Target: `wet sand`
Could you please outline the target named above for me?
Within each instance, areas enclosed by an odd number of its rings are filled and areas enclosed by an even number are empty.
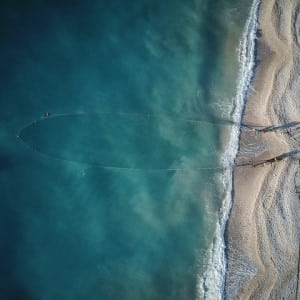
[[[300,225],[298,182],[300,191],[300,172],[298,159],[300,155],[296,152],[300,149],[300,116],[300,1],[294,0],[263,0],[260,7],[257,39],[256,68],[251,88],[248,96],[242,123],[259,124],[265,126],[278,125],[282,127],[269,131],[256,133],[250,128],[243,128],[240,137],[240,148],[236,160],[238,164],[249,163],[256,164],[285,153],[288,154],[284,159],[270,163],[253,166],[236,167],[234,171],[234,200],[226,232],[228,266],[225,287],[226,299],[300,299],[299,274],[299,231]]]

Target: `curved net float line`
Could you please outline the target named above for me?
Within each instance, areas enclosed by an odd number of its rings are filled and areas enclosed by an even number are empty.
[[[18,132],[17,136],[20,136],[21,132],[28,127],[43,121],[54,118],[59,118],[75,116],[85,116],[89,115],[98,116],[105,115],[128,116],[134,116],[142,118],[157,119],[160,117],[167,117],[171,120],[192,123],[205,124],[212,124],[222,126],[237,126],[241,128],[246,128],[252,130],[256,130],[260,132],[277,131],[275,130],[282,129],[291,128],[295,126],[295,124],[300,124],[300,122],[292,122],[287,124],[279,125],[265,125],[250,123],[237,123],[231,120],[223,119],[217,119],[213,121],[207,120],[203,120],[190,117],[186,117],[184,118],[169,114],[155,114],[135,112],[114,112],[84,111],[75,112],[61,113],[53,114],[46,112],[47,116],[43,116],[23,126]]]
[[[21,143],[25,147],[37,154],[48,159],[59,161],[67,162],[68,163],[79,164],[87,168],[95,168],[111,170],[120,171],[129,171],[152,172],[159,172],[178,171],[182,172],[187,171],[221,171],[225,170],[225,168],[219,167],[187,168],[171,168],[173,167],[167,168],[147,168],[125,167],[121,167],[117,166],[107,165],[94,164],[78,160],[72,160],[51,155],[41,151],[35,148],[31,145],[27,143],[19,136],[17,136],[18,139]]]
[[[30,142],[26,137],[27,132],[31,133],[32,128],[34,136],[34,127],[38,128],[42,123],[47,121],[64,118],[71,118],[71,125],[72,123],[72,117],[89,116],[93,117],[93,119],[98,116],[120,116],[131,117],[131,120],[143,120],[144,124],[148,118],[150,122],[159,121],[159,117],[168,117],[167,121],[179,121],[187,123],[197,123],[196,126],[203,124],[216,125],[211,122],[197,120],[193,119],[176,118],[170,118],[170,116],[148,114],[126,113],[114,113],[106,112],[102,113],[76,112],[74,113],[69,113],[50,115],[36,120],[24,126],[19,132],[17,136],[19,141],[25,146],[34,152],[45,157],[61,161],[81,164],[87,167],[115,170],[140,171],[154,172],[161,171],[203,171],[208,170],[221,171],[225,169],[218,166],[200,166],[190,167],[172,166],[171,162],[169,167],[158,167],[160,166],[152,167],[151,165],[147,167],[142,167],[133,162],[133,166],[129,164],[127,166],[119,164],[96,162],[90,162],[83,159],[79,159],[73,158],[71,153],[71,158],[62,156],[63,151],[57,155],[49,152],[49,151],[41,149],[36,141]],[[50,141],[52,139],[51,134],[49,137]],[[59,126],[56,131],[60,131]],[[69,120],[66,120],[68,125]],[[44,135],[43,133],[39,135]],[[91,146],[88,145],[87,148]]]

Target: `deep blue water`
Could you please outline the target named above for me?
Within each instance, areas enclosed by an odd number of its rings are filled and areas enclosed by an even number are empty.
[[[217,213],[221,203],[224,191],[218,179],[219,170],[199,169],[220,167],[219,158],[226,144],[224,120],[229,123],[235,89],[238,66],[236,50],[249,7],[249,1],[172,0],[132,1],[33,1],[2,1],[0,12],[0,74],[1,78],[0,95],[0,299],[47,300],[138,299],[187,300],[196,299],[197,276],[203,273],[205,265],[205,253],[213,239]],[[50,118],[42,118],[45,111],[51,112]]]

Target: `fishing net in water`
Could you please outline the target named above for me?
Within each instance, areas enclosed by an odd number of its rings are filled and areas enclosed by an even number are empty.
[[[52,158],[81,163],[96,167],[145,170],[186,170],[217,169],[221,167],[220,158],[225,146],[221,141],[222,124],[197,120],[175,118],[164,115],[156,115],[116,113],[69,113],[71,114],[52,115],[42,118],[23,127],[18,134],[19,139],[30,148],[35,151]]]

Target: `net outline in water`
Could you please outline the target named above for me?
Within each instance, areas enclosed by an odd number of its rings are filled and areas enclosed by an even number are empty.
[[[158,168],[151,168],[129,167],[131,166],[126,167],[114,165],[108,165],[97,163],[92,163],[80,160],[73,159],[69,159],[49,154],[36,148],[35,146],[29,143],[22,137],[22,133],[27,129],[32,126],[38,125],[39,123],[57,118],[85,116],[101,116],[105,115],[124,116],[137,117],[135,118],[158,120],[162,117],[167,117],[168,120],[177,121],[188,123],[205,124],[210,124],[218,126],[235,126],[234,122],[227,120],[220,120],[214,121],[202,120],[194,118],[190,118],[176,117],[172,115],[162,114],[153,114],[130,112],[110,112],[88,111],[80,111],[76,112],[53,114],[46,111],[43,116],[28,123],[21,128],[16,135],[19,142],[32,151],[40,155],[51,159],[73,163],[81,164],[87,167],[99,168],[112,170],[127,171],[140,171],[153,172],[176,171],[222,171],[224,168],[215,166],[209,167],[180,167]],[[250,127],[253,125],[245,125],[245,127]]]

